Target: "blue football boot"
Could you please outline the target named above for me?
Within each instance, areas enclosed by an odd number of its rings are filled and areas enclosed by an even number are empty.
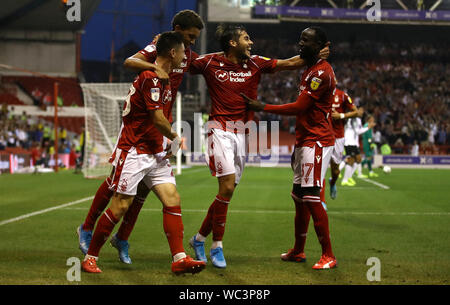
[[[125,240],[121,240],[117,238],[116,234],[111,238],[110,243],[111,245],[118,250],[119,257],[120,261],[126,264],[130,264],[132,263],[131,258],[130,258],[128,253],[129,247],[129,242]]]
[[[331,184],[331,183],[330,184],[330,196],[332,199],[336,199],[337,197],[337,189],[336,184],[332,185]],[[329,181],[330,183],[331,181],[331,179],[330,177]]]
[[[204,242],[197,241],[196,239],[196,235],[195,235],[190,239],[189,244],[194,250],[195,252],[196,260],[200,260],[206,263],[207,261],[206,254],[205,256]]]
[[[210,250],[210,256],[213,266],[219,268],[226,268],[226,262],[223,253],[223,248],[219,247]]]
[[[87,231],[83,230],[83,224],[82,224],[77,228],[77,232],[79,241],[79,248],[85,256],[87,254],[91,240],[92,240],[92,231]]]

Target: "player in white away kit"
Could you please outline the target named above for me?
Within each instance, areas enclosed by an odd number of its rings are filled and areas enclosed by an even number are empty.
[[[359,145],[359,136],[375,126],[374,122],[369,123],[367,127],[363,127],[361,119],[359,117],[355,117],[348,120],[345,126],[345,141],[344,141],[346,156],[348,156],[346,162],[344,175],[341,184],[343,186],[353,186],[357,184],[351,179],[357,167],[361,162],[361,157]]]

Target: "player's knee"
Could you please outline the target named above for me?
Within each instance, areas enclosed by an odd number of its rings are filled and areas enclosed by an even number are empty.
[[[144,183],[146,182],[141,181],[138,185],[137,192],[137,196],[138,196],[145,199],[148,195],[150,191],[150,190],[146,184]]]
[[[230,178],[219,180],[219,195],[222,197],[227,198],[231,198],[234,192],[236,184],[235,185],[234,176],[233,174],[233,178]]]
[[[134,196],[132,196],[121,194],[115,193],[113,201],[111,205],[111,210],[116,218],[121,218],[127,211],[132,202]]]
[[[181,204],[181,200],[179,195],[177,191],[170,193],[165,199],[163,203],[163,205],[167,207],[171,207],[180,206]]]
[[[335,167],[337,166],[333,166],[332,168],[331,166],[331,172],[333,177],[334,177],[338,176],[340,172],[339,167],[340,166]]]

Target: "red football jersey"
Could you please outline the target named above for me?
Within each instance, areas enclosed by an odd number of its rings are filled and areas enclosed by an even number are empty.
[[[353,105],[352,99],[348,95],[348,94],[341,90],[336,88],[336,91],[333,99],[332,110],[335,110],[336,112],[343,113],[350,111],[352,111]],[[335,120],[331,118],[332,125],[336,138],[344,138],[345,131],[344,133],[345,120],[339,119],[341,120]]]
[[[123,124],[120,136],[118,142],[118,148],[127,151],[134,146],[139,154],[155,154],[163,151],[163,136],[156,128],[151,120],[150,111],[164,109],[164,106],[172,102],[172,94],[170,84],[162,84],[161,82],[153,71],[142,71],[136,78],[131,87],[123,109]]]
[[[228,60],[224,55],[214,54],[208,54],[198,58],[191,63],[190,73],[203,75],[207,84],[212,104],[210,116],[210,120],[218,121],[224,130],[226,130],[226,121],[233,122],[241,121],[246,122],[253,119],[253,112],[247,111],[246,103],[239,93],[245,93],[249,98],[257,99],[257,90],[261,77],[261,73],[272,73],[276,66],[277,60],[254,55],[243,64],[236,64]],[[234,132],[237,130],[228,130]],[[244,132],[240,130],[237,132]]]
[[[172,108],[175,101],[178,90],[181,84],[183,79],[184,73],[188,71],[192,61],[199,57],[197,53],[193,51],[189,48],[185,48],[185,56],[181,64],[180,68],[174,69],[169,75],[170,82],[173,98],[171,103],[166,104],[164,108],[164,112],[169,119],[169,123],[173,121],[172,114]],[[151,63],[154,63],[157,57],[156,46],[154,43],[150,43],[150,44],[140,51],[138,52],[145,56],[146,60]]]
[[[331,66],[327,61],[320,59],[316,64],[304,71],[302,75],[300,86],[300,95],[306,94],[312,97],[315,101],[309,109],[297,115],[296,126],[296,147],[313,147],[317,141],[323,146],[333,146],[335,141],[334,133],[330,125],[329,119],[336,86],[334,71]]]

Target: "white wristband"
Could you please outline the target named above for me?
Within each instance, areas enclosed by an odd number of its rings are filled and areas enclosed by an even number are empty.
[[[340,113],[340,119],[344,119],[345,118],[345,114],[344,113]]]

